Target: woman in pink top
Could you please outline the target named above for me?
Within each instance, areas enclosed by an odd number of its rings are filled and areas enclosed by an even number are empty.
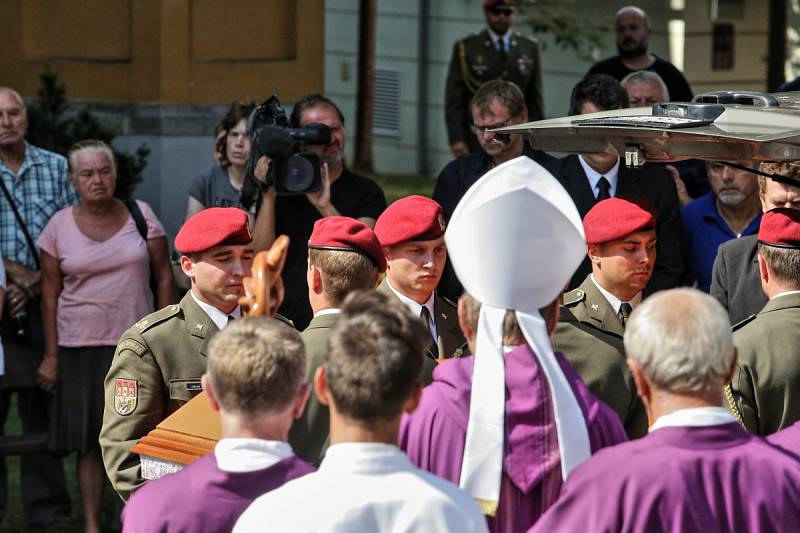
[[[151,275],[156,282],[155,304],[159,308],[174,302],[174,289],[165,234],[162,226],[146,203],[136,201],[147,225],[147,241],[143,239],[125,203],[115,198],[116,172],[113,154],[105,142],[89,140],[76,143],[69,152],[70,179],[80,198],[79,203],[55,213],[37,240],[41,250],[42,288],[42,312],[45,337],[45,352],[38,374],[39,383],[45,391],[55,391],[56,407],[50,430],[50,447],[55,450],[77,451],[77,469],[86,531],[101,531],[99,526],[104,473],[98,441],[103,411],[103,385],[120,335],[134,323],[154,310],[154,296],[150,286]]]

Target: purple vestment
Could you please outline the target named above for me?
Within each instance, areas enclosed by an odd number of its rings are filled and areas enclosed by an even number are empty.
[[[562,484],[559,447],[549,386],[534,354],[526,344],[505,354],[505,381],[506,385],[504,464],[497,515],[489,520],[490,530],[496,532],[526,531],[557,498]],[[404,416],[401,426],[399,445],[416,465],[454,483],[459,484],[468,420],[474,357],[447,360],[435,369],[432,384],[425,388],[418,409],[410,416]],[[562,355],[556,352],[556,357],[574,392],[587,422],[592,452],[627,440],[622,424],[615,412],[594,397]]]
[[[796,455],[800,456],[800,421],[799,421],[767,437],[768,441]]]
[[[212,453],[173,474],[148,482],[134,493],[122,512],[123,532],[172,533],[184,532],[193,533],[231,531],[237,519],[255,498],[282,485],[288,481],[314,471],[313,467],[293,455],[267,468],[248,472],[226,472],[217,467],[216,456]]]
[[[572,472],[559,499],[534,526],[532,532],[573,531],[614,532],[759,532],[796,531],[800,526],[800,461],[760,438],[745,431],[736,422],[712,426],[682,427],[663,427],[640,439],[602,451]]]

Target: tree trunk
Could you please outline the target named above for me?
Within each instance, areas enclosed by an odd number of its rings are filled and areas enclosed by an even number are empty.
[[[787,14],[787,5],[786,0],[769,0],[768,26],[769,30],[768,45],[767,70],[767,87],[769,92],[776,92],[778,88],[785,80],[786,42]]]
[[[373,172],[372,141],[373,110],[374,90],[374,61],[376,14],[377,9],[376,0],[360,0],[358,51],[358,77],[357,100],[354,167],[363,172]]]

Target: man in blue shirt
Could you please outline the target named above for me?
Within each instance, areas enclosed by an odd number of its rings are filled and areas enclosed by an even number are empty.
[[[686,257],[685,261],[687,281],[696,285],[698,289],[709,292],[714,261],[719,245],[729,240],[757,233],[761,217],[761,207],[758,195],[758,185],[756,175],[750,172],[732,167],[719,162],[707,162],[707,168],[711,190],[706,194],[692,201],[682,209],[681,218],[683,228]],[[755,168],[751,162],[739,161],[739,165]]]

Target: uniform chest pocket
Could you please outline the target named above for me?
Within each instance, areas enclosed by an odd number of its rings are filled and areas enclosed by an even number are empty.
[[[189,378],[187,379],[173,379],[169,381],[169,389],[170,399],[177,402],[181,405],[187,402],[203,391],[201,382],[199,378]]]

